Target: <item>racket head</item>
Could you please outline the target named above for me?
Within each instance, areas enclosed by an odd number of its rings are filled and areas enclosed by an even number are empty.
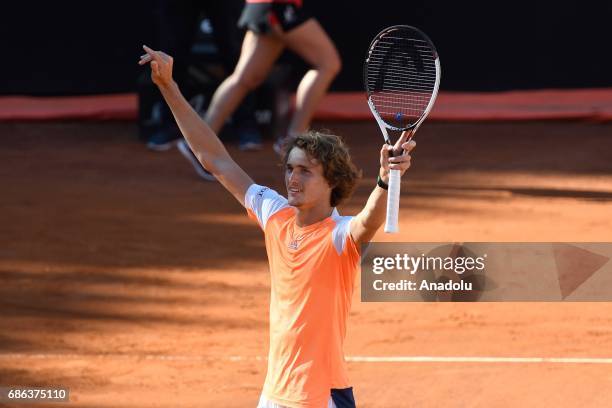
[[[426,34],[414,27],[406,25],[397,25],[383,29],[371,43],[367,53],[364,65],[364,84],[369,106],[377,121],[388,129],[400,131],[416,129],[425,118],[433,106],[438,91],[441,73],[439,58],[435,46]]]

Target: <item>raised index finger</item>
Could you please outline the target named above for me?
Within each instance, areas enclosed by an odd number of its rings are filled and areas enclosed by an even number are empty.
[[[162,59],[158,52],[152,49],[145,45],[143,45],[143,49],[145,50],[152,60],[154,60],[160,62],[162,61]]]

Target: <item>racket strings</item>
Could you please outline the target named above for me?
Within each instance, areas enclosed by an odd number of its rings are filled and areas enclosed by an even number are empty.
[[[388,123],[398,127],[405,127],[415,124],[424,113],[434,92],[437,74],[436,65],[436,55],[429,42],[419,37],[417,33],[407,30],[399,30],[382,35],[371,49],[367,61],[367,70],[366,85],[373,104],[383,120]]]

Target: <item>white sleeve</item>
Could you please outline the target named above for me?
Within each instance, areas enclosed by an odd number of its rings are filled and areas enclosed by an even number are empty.
[[[245,197],[245,207],[251,214],[255,216],[262,229],[264,229],[269,218],[275,213],[288,206],[287,199],[279,194],[275,191],[267,187],[255,184],[252,184],[247,190]]]
[[[336,226],[333,231],[332,235],[334,246],[338,254],[342,254],[345,250],[346,244],[349,240],[352,242],[352,237],[348,240],[350,233],[350,224],[353,217],[351,216],[340,216],[334,209],[334,213],[332,216],[336,222]]]

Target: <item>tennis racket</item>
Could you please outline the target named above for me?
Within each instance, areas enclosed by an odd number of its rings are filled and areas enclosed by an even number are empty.
[[[364,64],[364,81],[368,104],[380,128],[386,143],[391,145],[388,130],[408,132],[407,136],[409,141],[429,113],[437,96],[441,74],[440,64],[437,52],[431,40],[422,32],[416,28],[404,25],[397,25],[385,29],[378,34],[371,43]],[[399,170],[390,170],[385,232],[390,233],[398,232],[398,217],[401,179]]]

